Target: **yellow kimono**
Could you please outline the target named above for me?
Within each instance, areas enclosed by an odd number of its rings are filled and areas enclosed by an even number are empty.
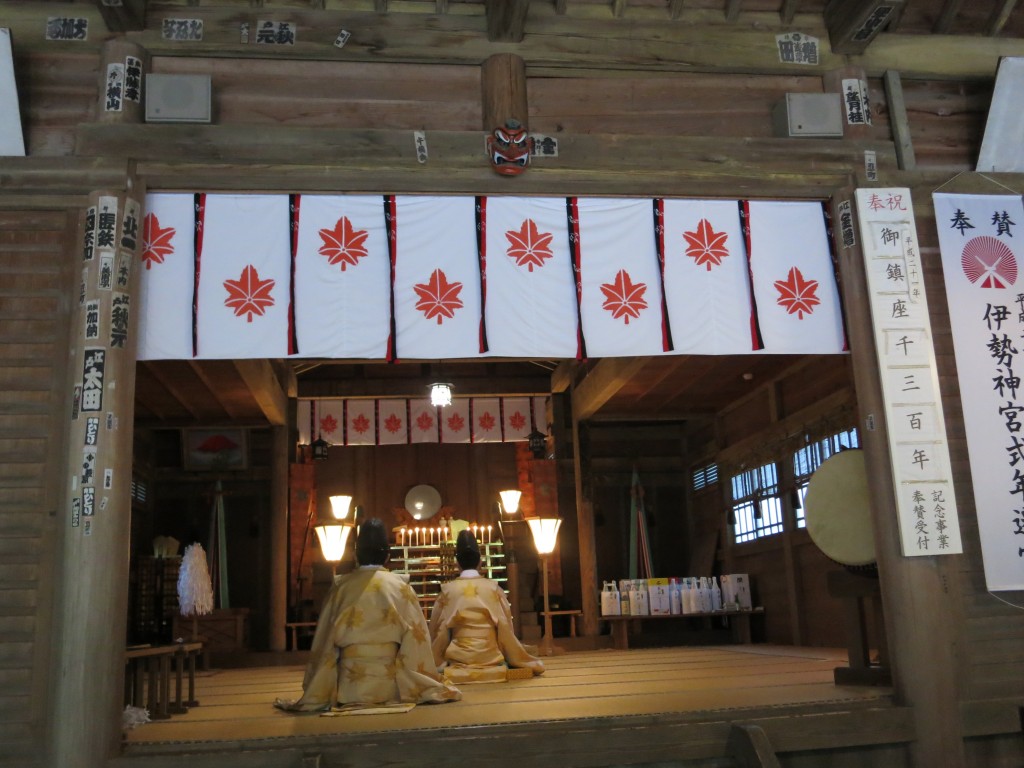
[[[303,695],[297,702],[278,700],[274,705],[292,711],[316,711],[338,706],[355,707],[400,703],[436,703],[460,700],[461,692],[440,679],[432,658],[427,625],[414,592],[405,580],[380,566],[370,566],[338,578],[326,597],[317,626],[303,683]]]
[[[536,676],[545,672],[541,660],[527,652],[513,632],[511,610],[503,590],[499,584],[468,569],[459,578],[445,584],[432,609],[430,625],[435,663],[439,668],[444,666],[444,676],[447,681],[459,684],[474,682],[505,682],[507,667],[531,669]]]

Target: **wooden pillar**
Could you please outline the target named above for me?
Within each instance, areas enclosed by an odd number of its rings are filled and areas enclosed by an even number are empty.
[[[481,76],[483,129],[489,131],[503,125],[510,119],[517,120],[528,132],[528,108],[525,61],[515,54],[494,54],[483,63]]]
[[[942,765],[965,765],[965,758],[957,681],[957,655],[962,639],[955,606],[959,591],[948,587],[956,582],[956,557],[904,557],[901,552],[893,477],[889,456],[885,408],[869,310],[870,300],[860,245],[843,246],[840,241],[839,264],[860,418],[860,429],[869,483],[872,521],[886,629],[897,703],[911,706],[916,738],[911,744],[912,764],[918,768]],[[847,188],[833,197],[833,220],[844,226],[842,206],[849,202],[854,210],[853,191]]]
[[[104,43],[99,74],[98,100],[96,118],[100,123],[142,123],[144,118],[143,103],[143,90],[145,74],[149,66],[148,56],[141,46],[121,38],[114,38]]]
[[[288,569],[289,515],[289,428],[285,425],[271,427],[272,434],[271,481],[270,563],[271,567],[268,609],[269,613],[269,646],[271,651],[282,651],[286,650],[287,592],[289,582]]]
[[[595,636],[599,634],[598,591],[596,561],[596,546],[593,507],[591,500],[585,497],[584,492],[583,474],[586,470],[580,447],[580,423],[575,412],[572,416],[573,467],[574,472],[581,593],[581,606],[583,613],[583,636]]]
[[[120,742],[129,569],[133,426],[138,311],[136,293],[144,192],[129,176],[124,190],[100,191],[90,195],[73,257],[81,266],[69,297],[73,316],[69,354],[67,461],[58,516],[60,544],[53,691],[51,697],[50,764],[70,768],[93,768],[117,753]]]

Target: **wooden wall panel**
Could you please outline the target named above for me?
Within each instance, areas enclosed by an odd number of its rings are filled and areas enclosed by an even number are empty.
[[[335,62],[153,57],[151,68],[154,73],[181,74],[208,74],[211,78],[213,119],[216,124],[273,124],[312,127],[400,129],[417,130],[482,130],[482,114],[480,74],[479,67],[438,65],[427,67],[414,65]],[[308,147],[310,154],[315,153],[315,147]]]
[[[983,137],[994,80],[968,81],[943,81],[903,79],[902,84],[911,136],[918,170],[938,170],[954,172],[974,169]]]
[[[71,155],[74,149],[74,130],[79,123],[91,120],[95,111],[97,99],[98,58],[95,54],[68,52],[50,48],[45,51],[24,52],[15,57],[15,73],[21,106],[21,115],[27,155],[38,156]]]
[[[66,372],[64,366],[70,283],[63,253],[73,228],[64,212],[0,212],[0,564],[0,720],[0,741],[5,744],[6,757],[28,767],[36,764],[43,731],[41,718],[47,681],[47,642],[52,590],[52,567],[57,465],[62,448]]]

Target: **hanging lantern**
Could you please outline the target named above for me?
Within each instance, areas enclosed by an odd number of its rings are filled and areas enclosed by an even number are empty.
[[[534,458],[539,459],[544,458],[546,450],[546,436],[536,429],[528,435],[528,445],[530,450],[533,454]]]
[[[321,461],[327,459],[328,453],[329,443],[323,440],[321,435],[318,434],[318,438],[311,443],[312,457],[314,461]]]

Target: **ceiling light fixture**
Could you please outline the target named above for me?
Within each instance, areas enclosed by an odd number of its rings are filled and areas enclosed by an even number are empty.
[[[452,399],[452,385],[448,383],[438,382],[430,384],[430,393],[431,405],[436,406],[443,407],[451,405]]]

